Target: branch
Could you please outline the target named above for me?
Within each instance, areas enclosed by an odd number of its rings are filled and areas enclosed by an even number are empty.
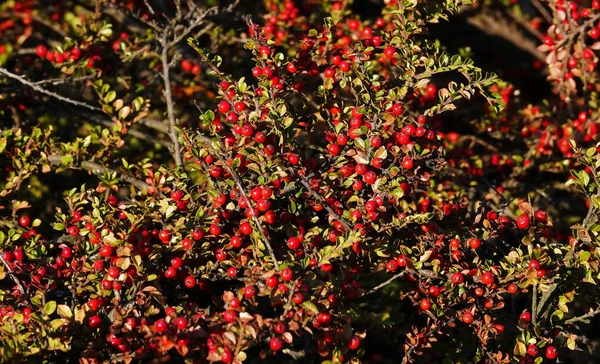
[[[537,49],[537,44],[533,41],[522,34],[517,27],[503,19],[500,19],[484,13],[479,13],[466,19],[468,23],[478,28],[489,35],[498,36],[512,43],[519,48],[527,52],[539,60],[545,62],[546,58],[546,55]]]
[[[600,313],[600,308],[597,309],[586,314],[581,316],[575,317],[572,318],[565,321],[564,324],[566,325],[574,323],[579,322],[589,323],[589,319],[595,316]]]
[[[363,297],[367,295],[369,295],[376,292],[381,289],[390,284],[395,280],[402,277],[403,276],[409,272],[408,270],[401,271],[403,272],[398,273],[391,277],[387,280],[373,288],[364,294]]]
[[[553,19],[551,15],[548,11],[539,1],[540,0],[532,0],[531,2],[536,8],[548,23],[552,24],[553,23]]]
[[[170,26],[167,26],[163,32],[161,43],[162,50],[161,55],[161,60],[163,73],[162,73],[164,84],[164,93],[167,104],[167,110],[170,128],[170,135],[173,143],[174,157],[177,166],[182,166],[182,161],[181,152],[176,127],[176,121],[174,113],[174,106],[170,82],[168,53],[169,47],[167,39],[171,30]]]
[[[103,166],[95,162],[89,161],[83,161],[80,166],[82,170],[83,169],[88,171],[95,175],[100,175],[108,173],[113,174],[117,174],[118,172],[112,169]],[[119,177],[121,180],[126,182],[136,187],[141,190],[147,190],[149,186],[148,184],[132,176],[124,174],[120,174]],[[47,158],[50,163],[54,165],[58,165],[62,163],[62,155],[49,155]]]
[[[6,268],[7,269],[7,273],[15,283],[22,295],[26,295],[26,292],[23,285],[19,278],[15,275],[10,265],[4,258],[3,254],[0,254],[0,260]]]
[[[308,180],[303,176],[299,174],[295,173],[293,174],[297,175],[300,179],[300,181],[305,188],[310,192],[313,197],[321,202],[326,210],[337,220],[341,222],[344,227],[348,230],[352,230],[352,229],[348,222],[341,216],[334,211],[327,203],[325,198],[320,195],[320,194],[313,190]],[[293,173],[294,171],[291,167],[289,170]]]
[[[59,35],[63,38],[66,38],[68,35],[61,29],[55,26],[50,22],[35,15],[30,13],[18,12],[0,12],[0,17],[4,18],[7,17],[9,18],[13,16],[23,19],[28,18],[47,27]]]
[[[238,175],[225,160],[219,151],[212,145],[212,141],[208,138],[203,135],[198,134],[198,136],[208,147],[212,149],[234,180],[234,181],[248,206],[252,216],[252,218],[260,233],[265,245],[274,264],[276,270],[279,271],[279,265],[273,250],[271,246],[268,238],[263,229],[261,224],[252,207],[252,204],[246,193],[242,183]],[[188,140],[189,144],[193,144]]]
[[[167,45],[169,49],[187,37],[196,27],[200,25],[205,18],[212,13],[217,13],[218,8],[215,6],[208,9],[201,14],[197,16],[192,23],[185,27],[185,29],[182,33],[177,36]]]
[[[0,67],[0,73],[12,79],[16,80],[38,92],[54,98],[61,101],[96,112],[101,112],[102,109],[85,103],[68,98],[53,92],[47,90],[41,87],[37,84],[29,81],[23,77],[19,75],[13,73],[9,71],[4,68]]]

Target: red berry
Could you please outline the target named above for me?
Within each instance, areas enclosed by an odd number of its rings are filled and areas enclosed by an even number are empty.
[[[159,333],[165,332],[168,326],[165,320],[161,319],[157,320],[154,325],[154,330]]]
[[[451,275],[451,280],[453,284],[458,285],[462,283],[463,283],[464,279],[463,275],[460,273],[455,273]]]
[[[41,58],[45,57],[47,53],[47,47],[43,45],[38,45],[35,50],[37,56]]]
[[[530,224],[530,217],[525,214],[523,214],[519,216],[516,221],[517,225],[520,229],[525,229],[529,228]]]
[[[91,328],[95,329],[100,327],[102,323],[102,321],[100,317],[96,315],[89,317],[88,323]]]
[[[556,358],[558,355],[558,350],[553,346],[548,346],[546,349],[545,356],[546,354],[546,358],[551,360]]]
[[[248,235],[252,234],[253,230],[252,226],[247,221],[240,226],[240,232],[245,235]]]
[[[487,272],[482,275],[482,282],[487,285],[490,285],[494,283],[494,274],[491,272]]]
[[[403,168],[407,169],[409,170],[413,168],[414,166],[412,159],[409,157],[404,157],[402,163]]]
[[[25,215],[24,215],[19,218],[19,223],[22,227],[26,227],[29,226],[30,222],[30,220],[29,216]]]
[[[394,58],[395,52],[396,54],[396,49],[392,47],[387,47],[386,49],[385,47],[384,54],[386,58],[390,59]]]
[[[541,268],[541,264],[536,260],[531,260],[528,266],[530,270],[537,270]]]
[[[347,345],[349,349],[354,350],[358,349],[360,345],[361,341],[361,339],[357,336],[353,336],[348,340]]]
[[[530,313],[526,311],[520,315],[520,320],[521,320],[528,323],[529,322],[531,321],[531,313]]]
[[[426,311],[430,309],[431,307],[431,301],[428,299],[422,299],[420,302],[420,308],[424,311]]]
[[[536,357],[539,353],[539,348],[534,344],[530,344],[527,348],[527,354],[533,357]]]
[[[465,311],[463,312],[462,321],[467,324],[468,324],[472,323],[474,318],[473,314],[469,311]]]
[[[283,345],[283,341],[281,338],[277,337],[272,337],[270,341],[270,346],[271,350],[276,351],[278,351],[282,349]]]
[[[178,201],[182,199],[183,195],[183,192],[180,190],[175,190],[171,192],[171,197],[174,201]]]
[[[187,321],[184,317],[178,317],[175,321],[175,323],[178,329],[180,330],[184,330],[187,326],[188,322]]]
[[[195,277],[194,277],[190,275],[185,278],[184,283],[187,288],[192,288],[196,285],[196,281]]]

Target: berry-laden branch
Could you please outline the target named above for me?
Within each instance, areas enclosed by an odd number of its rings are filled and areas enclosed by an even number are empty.
[[[237,174],[225,160],[220,150],[214,147],[211,140],[207,137],[201,134],[197,134],[199,139],[215,153],[221,162],[229,172],[248,206],[252,216],[252,219],[257,227],[274,265],[275,269],[279,272],[279,264],[271,245],[269,239],[256,215],[251,202],[246,192],[241,180]],[[194,144],[183,134],[187,144],[191,147]]]
[[[294,170],[291,168],[288,170],[299,178],[301,183],[311,194],[314,198],[321,202],[324,207],[336,220],[341,222],[344,227],[348,230],[352,230],[350,224],[341,216],[334,211],[329,205],[324,197],[322,196],[312,188],[308,180],[302,175],[298,173],[294,173]]]

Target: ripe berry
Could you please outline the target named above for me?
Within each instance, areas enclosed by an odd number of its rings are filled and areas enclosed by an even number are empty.
[[[530,217],[525,214],[523,214],[519,216],[516,221],[517,225],[520,229],[525,229],[529,228],[530,224]]]
[[[558,350],[553,346],[548,346],[546,349],[545,356],[546,354],[546,358],[551,360],[556,358],[558,355]]]
[[[277,337],[272,337],[270,341],[270,346],[271,350],[276,351],[278,351],[282,349],[283,345],[283,341],[281,338]]]
[[[494,274],[491,272],[487,272],[482,275],[482,282],[487,285],[490,285],[494,283]]]
[[[530,344],[527,348],[527,354],[533,357],[536,357],[539,353],[539,348],[534,344]]]
[[[528,266],[530,270],[537,270],[541,268],[541,264],[536,260],[531,260]]]
[[[361,341],[359,337],[357,336],[353,336],[348,340],[347,345],[349,349],[354,350],[358,349],[360,345]]]
[[[420,302],[420,308],[424,311],[426,311],[430,309],[431,307],[431,301],[428,299],[422,299]]]
[[[323,312],[321,312],[317,317],[317,322],[323,326],[327,326],[331,323],[332,319],[332,317],[329,313]]]
[[[517,293],[518,288],[516,284],[510,284],[507,289],[509,293],[513,294]]]
[[[249,222],[244,222],[240,227],[240,232],[245,235],[250,235],[253,231],[253,229]]]
[[[534,215],[535,221],[542,223],[546,223],[548,219],[547,213],[543,210],[537,210]]]
[[[471,238],[469,242],[470,247],[475,250],[479,248],[481,244],[481,242],[480,240],[476,238]]]
[[[154,330],[159,333],[165,332],[168,326],[165,320],[161,319],[157,320],[154,325]]]
[[[47,47],[43,45],[38,45],[35,50],[37,56],[41,58],[45,57],[47,53]]]
[[[91,328],[95,329],[100,327],[102,323],[102,321],[100,317],[96,315],[89,317],[88,323]]]
[[[392,47],[387,47],[386,49],[385,47],[384,54],[386,58],[390,59],[394,58],[395,52],[396,54],[396,49]]]
[[[227,272],[228,276],[231,278],[235,278],[237,275],[237,269],[234,267],[230,267]]]
[[[19,223],[22,227],[26,227],[29,226],[30,222],[30,220],[29,216],[25,215],[24,215],[19,218]]]
[[[290,268],[286,268],[282,270],[280,274],[283,281],[290,281],[293,277],[293,272]]]
[[[183,192],[180,190],[175,190],[171,192],[171,197],[174,201],[178,201],[182,199],[183,195]]]
[[[288,248],[292,250],[295,250],[299,248],[301,244],[301,243],[299,239],[295,237],[292,237],[288,239],[287,244]]]
[[[229,323],[234,322],[238,315],[236,311],[229,309],[231,310],[226,310],[223,315],[223,318],[225,322]]]
[[[196,284],[196,279],[192,276],[190,275],[185,278],[184,283],[187,288],[193,288]]]
[[[163,244],[168,244],[171,238],[171,235],[169,231],[167,230],[161,230],[158,235],[159,241],[160,239]]]
[[[528,323],[531,321],[531,313],[530,313],[526,311],[520,315],[520,320],[521,320]]]
[[[414,164],[413,165],[413,160],[409,157],[404,157],[402,163],[402,167],[409,170],[413,168]]]
[[[109,268],[107,272],[107,275],[112,278],[115,279],[120,275],[120,268],[115,266],[113,266]]]
[[[470,311],[466,311],[463,313],[462,320],[463,322],[467,324],[469,324],[474,321],[472,320],[474,319],[473,315]]]
[[[451,275],[451,280],[453,284],[458,285],[462,283],[463,283],[464,279],[463,275],[460,273],[455,273]]]
[[[177,269],[174,267],[168,267],[164,274],[166,278],[171,279],[176,277],[177,273]]]
[[[184,317],[178,317],[175,321],[175,323],[178,329],[180,330],[184,330],[187,326],[188,322],[187,321]]]
[[[436,286],[433,285],[429,287],[428,291],[429,295],[434,296],[432,297],[437,297],[440,293],[440,288]]]

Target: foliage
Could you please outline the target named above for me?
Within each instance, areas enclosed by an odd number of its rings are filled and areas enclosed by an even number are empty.
[[[599,313],[600,205],[597,59],[600,3],[521,1],[534,7],[507,1],[386,1],[375,18],[356,12],[351,1],[318,2],[265,0],[261,5],[253,2],[106,1],[7,1],[0,5],[1,28],[0,65],[3,127],[0,140],[0,322],[0,357],[4,362],[95,362],[167,360],[178,362],[352,362],[494,362],[592,361],[599,356],[592,320]],[[553,94],[531,105],[513,84],[478,66],[473,49],[450,50],[428,30],[459,17],[477,19],[499,11],[507,13],[542,43],[536,50],[516,44],[539,59],[530,67],[545,73]],[[516,34],[499,33],[511,42]]]

